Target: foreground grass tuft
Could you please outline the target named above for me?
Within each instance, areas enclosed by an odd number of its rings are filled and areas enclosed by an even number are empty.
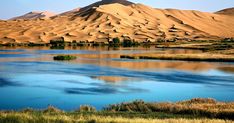
[[[63,111],[53,106],[48,106],[47,109],[43,110],[43,113],[63,113]]]

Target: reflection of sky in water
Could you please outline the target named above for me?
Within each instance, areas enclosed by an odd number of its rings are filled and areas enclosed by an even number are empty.
[[[0,109],[15,109],[29,107],[40,108],[44,108],[49,104],[57,106],[60,108],[68,110],[76,108],[81,104],[90,104],[95,106],[99,109],[106,105],[125,101],[129,101],[137,99],[143,99],[147,101],[175,101],[193,98],[196,97],[209,97],[224,101],[234,101],[234,88],[234,75],[229,73],[222,72],[215,69],[210,69],[206,71],[196,72],[180,70],[181,69],[168,69],[157,71],[153,69],[137,70],[138,69],[121,68],[113,66],[101,66],[96,64],[63,62],[45,61],[23,61],[19,60],[15,61],[7,61],[5,60],[16,56],[9,56],[0,63],[0,105]],[[60,50],[51,51],[42,50],[28,52],[23,50],[13,52],[21,52],[21,54],[30,54],[24,57],[30,57],[33,53],[42,55],[37,57],[43,57],[43,54],[53,54],[69,52]],[[96,51],[70,51],[76,53],[92,53]],[[113,59],[107,59],[120,62],[124,62],[117,58]],[[5,50],[0,50],[0,52],[9,52]],[[131,51],[127,51],[128,54]]]

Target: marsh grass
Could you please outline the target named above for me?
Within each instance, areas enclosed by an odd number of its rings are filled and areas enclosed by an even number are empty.
[[[136,100],[136,101],[110,105],[100,111],[96,111],[94,107],[87,105],[80,106],[79,110],[77,110],[70,112],[66,112],[52,106],[48,106],[48,108],[41,110],[36,110],[29,108],[27,108],[18,112],[16,111],[0,111],[0,123],[154,123],[152,122],[159,123],[232,123],[233,121],[234,103],[232,102],[229,103],[225,102],[218,102],[213,99],[208,99],[197,98],[189,100],[173,103],[168,102],[160,103],[148,103],[141,100]]]
[[[151,119],[137,118],[133,118],[113,117],[107,116],[109,117],[97,116],[92,115],[87,117],[82,115],[78,116],[62,114],[56,115],[51,115],[47,114],[39,115],[19,113],[15,113],[3,114],[1,112],[0,117],[0,122],[3,123],[150,123],[154,122],[161,123],[184,123],[182,122],[191,123],[231,123],[231,121],[220,120],[208,119],[163,119]]]
[[[55,107],[50,105],[50,106],[47,107],[47,109],[43,110],[43,113],[61,113],[65,112]]]
[[[73,60],[77,58],[76,56],[66,55],[57,55],[59,56],[54,56],[53,59],[56,60],[61,60],[59,61],[66,60]]]
[[[119,117],[113,116],[115,117],[109,116],[99,116],[91,115],[87,116],[79,115],[59,114],[54,115],[50,114],[40,114],[20,113],[8,113],[6,114],[0,113],[0,122],[3,123],[231,123],[233,122],[229,120],[209,119],[188,119],[180,118],[176,119],[172,118],[166,119],[162,119],[142,118],[129,118]]]
[[[220,55],[204,54],[158,54],[150,55],[146,54],[144,55],[140,54],[142,55],[121,55],[120,58],[131,59],[141,59],[158,60],[173,60],[190,61],[199,61],[216,62],[234,62],[234,57],[230,55]]]
[[[130,102],[124,103],[111,105],[107,106],[104,110],[114,112],[146,112],[144,113],[153,112],[159,112],[175,114],[188,115],[190,115],[198,117],[215,118],[226,119],[230,119],[234,120],[234,103],[232,102],[230,103],[218,102],[213,99],[209,99],[195,98],[195,99],[173,103],[168,102],[164,103],[147,103],[141,100],[134,101],[129,103]]]

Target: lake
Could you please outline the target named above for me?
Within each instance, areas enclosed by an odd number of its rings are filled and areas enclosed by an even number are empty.
[[[83,47],[59,49],[51,49],[48,47],[36,47],[30,48],[22,47],[10,48],[0,47],[0,110],[21,109],[29,107],[40,109],[46,108],[49,104],[64,110],[71,110],[76,109],[81,105],[87,104],[95,106],[98,110],[109,104],[131,101],[138,99],[144,100],[148,102],[163,102],[167,101],[174,102],[198,97],[207,98],[214,98],[220,101],[234,101],[234,63],[202,62],[171,61],[151,60],[140,60],[120,59],[120,55],[126,54],[155,53],[197,53],[202,52],[197,50],[172,49],[168,50],[162,49],[138,47],[139,48],[119,48],[97,47]],[[76,55],[78,59],[71,61],[54,61],[52,57],[59,54],[69,54]]]

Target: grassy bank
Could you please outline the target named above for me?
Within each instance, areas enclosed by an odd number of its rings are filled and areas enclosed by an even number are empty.
[[[0,122],[3,123],[231,123],[233,122],[229,120],[209,119],[185,119],[181,118],[175,119],[157,119],[147,118],[149,119],[143,118],[127,118],[121,117],[101,116],[92,115],[88,116],[79,115],[59,114],[39,114],[19,113],[14,113],[2,114],[1,112],[0,118]]]
[[[19,111],[0,111],[0,122],[3,123],[52,123],[70,123],[83,122],[94,123],[98,122],[103,123],[103,122],[130,123],[132,122],[137,123],[149,123],[153,122],[162,123],[232,123],[234,119],[234,102],[218,102],[212,99],[203,99],[197,98],[191,100],[172,103],[167,102],[163,103],[147,103],[143,101],[136,101],[110,105],[99,111],[96,111],[94,107],[90,106],[82,106],[77,110],[66,112],[56,108],[50,106],[46,109],[42,110],[26,109]]]
[[[233,55],[229,55],[213,54],[208,54],[203,53],[199,54],[155,54],[151,55],[149,54],[129,55],[121,55],[120,58],[133,59],[141,59],[158,60],[173,60],[190,61],[198,61],[215,62],[234,62],[234,57]]]

